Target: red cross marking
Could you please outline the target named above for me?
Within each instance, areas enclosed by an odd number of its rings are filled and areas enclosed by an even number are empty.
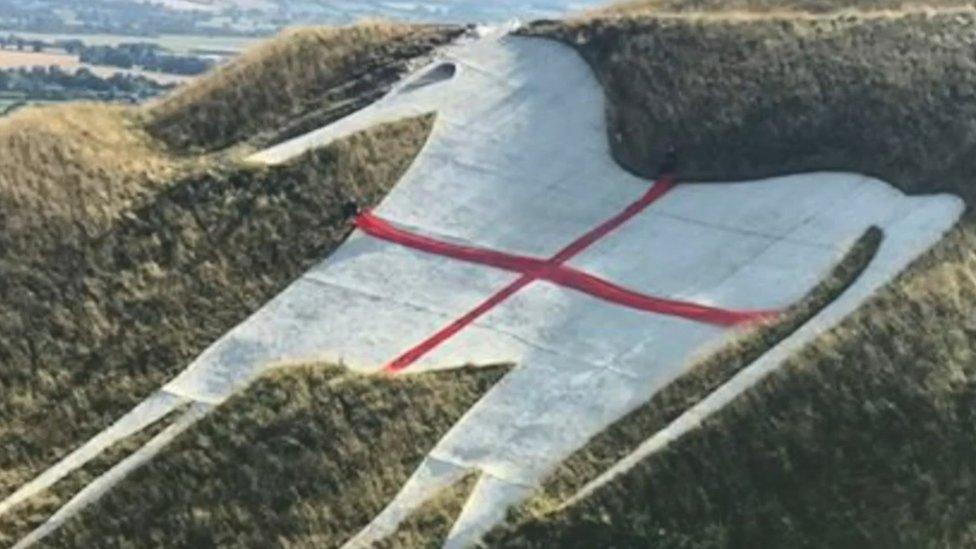
[[[625,307],[652,313],[674,316],[705,323],[728,326],[764,321],[775,318],[780,312],[767,310],[753,311],[733,310],[651,296],[634,291],[565,265],[570,260],[646,209],[675,186],[675,181],[666,175],[660,179],[640,198],[615,216],[578,238],[550,259],[542,259],[446,242],[421,235],[399,228],[369,212],[360,213],[355,222],[357,227],[370,236],[420,251],[517,273],[523,275],[467,313],[400,356],[385,367],[389,373],[401,372],[497,306],[535,281],[544,280]]]

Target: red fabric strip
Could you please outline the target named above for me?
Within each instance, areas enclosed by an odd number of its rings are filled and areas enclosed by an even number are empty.
[[[413,249],[464,261],[498,268],[509,271],[524,273],[537,269],[546,262],[542,260],[494,251],[487,249],[450,243],[415,234],[397,227],[369,212],[358,215],[355,221],[356,226],[368,235]]]
[[[590,246],[640,213],[675,187],[674,177],[667,175],[662,177],[638,200],[631,204],[618,214],[573,242],[552,258],[551,262],[555,264],[562,264],[583,251]]]
[[[474,309],[405,353],[386,366],[386,372],[396,373],[406,369],[424,356],[474,322],[482,316],[534,281],[534,277],[526,275],[520,278],[489,298]]]
[[[356,226],[373,237],[399,244],[412,249],[523,274],[521,277],[484,301],[471,311],[434,334],[390,363],[385,370],[393,373],[402,371],[531,283],[541,279],[623,306],[643,311],[681,317],[696,321],[722,325],[732,325],[769,319],[778,315],[773,311],[739,311],[722,309],[698,304],[654,297],[635,292],[584,272],[562,265],[643,211],[675,186],[670,176],[660,180],[639,199],[612,218],[579,238],[548,260],[500,252],[484,248],[454,244],[415,234],[397,227],[368,212],[357,217]]]
[[[650,296],[625,288],[590,274],[547,260],[450,243],[415,234],[395,226],[371,213],[364,213],[355,221],[358,227],[371,236],[416,250],[532,276],[623,306],[643,311],[680,317],[696,321],[720,325],[734,325],[759,321],[775,317],[778,313],[774,311],[736,311]]]
[[[679,317],[704,323],[726,326],[732,326],[770,320],[780,316],[778,311],[735,310],[720,308],[689,302],[655,297],[639,293],[586,273],[567,267],[560,267],[545,274],[542,278],[555,283],[622,306],[647,312]]]

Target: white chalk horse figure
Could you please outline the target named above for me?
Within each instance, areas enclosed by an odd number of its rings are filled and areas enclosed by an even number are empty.
[[[405,175],[375,213],[411,231],[442,240],[546,259],[647,192],[650,182],[628,174],[612,161],[608,145],[602,89],[578,53],[558,42],[494,34],[443,48],[436,63],[409,78],[378,103],[332,125],[255,155],[252,160],[275,165],[376,124],[433,112],[438,114],[430,141]],[[440,491],[472,471],[481,476],[445,544],[456,548],[473,543],[502,518],[507,508],[527,497],[564,458],[684,372],[697,358],[727,342],[734,329],[625,307],[541,280],[530,284],[416,362],[404,375],[463,365],[511,362],[518,365],[471,409],[435,447],[391,504],[348,545],[362,547],[393,532],[402,520]],[[782,309],[804,297],[871,225],[882,228],[886,236],[867,270],[836,302],[656,439],[660,448],[780,364],[790,352],[842,319],[944,235],[962,213],[962,202],[951,196],[908,197],[882,182],[854,174],[816,173],[751,182],[680,185],[568,263],[572,267],[649,295],[736,309]],[[120,439],[137,432],[188,402],[192,406],[159,436],[83,490],[21,544],[38,541],[151,457],[183,430],[271,367],[311,361],[339,362],[357,371],[373,372],[519,278],[519,274],[414,250],[357,232],[339,250],[210,347],[180,375],[128,415],[0,504],[0,513],[54,483]]]

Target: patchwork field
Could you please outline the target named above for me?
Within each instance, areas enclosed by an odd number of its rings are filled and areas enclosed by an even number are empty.
[[[4,49],[0,49],[0,69],[40,66],[58,66],[64,68],[76,68],[78,65],[76,57],[65,54],[56,53],[19,51]]]
[[[19,68],[30,69],[34,67],[49,67],[56,66],[66,71],[73,72],[79,69],[84,68],[101,77],[108,78],[117,73],[146,77],[162,84],[178,84],[188,81],[192,77],[132,69],[125,69],[114,67],[92,65],[79,62],[77,56],[59,53],[41,52],[24,52],[0,49],[0,69],[14,69]]]
[[[13,34],[29,40],[39,40],[47,42],[53,42],[59,40],[81,40],[92,46],[117,46],[123,43],[130,43],[135,41],[155,43],[177,54],[185,54],[203,51],[228,52],[241,52],[261,41],[260,39],[243,37],[178,35],[162,34],[155,37],[139,37],[103,34],[55,34],[22,32],[18,31]]]

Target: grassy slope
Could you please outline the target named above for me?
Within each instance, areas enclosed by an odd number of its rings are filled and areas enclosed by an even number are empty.
[[[438,439],[505,371],[497,367],[465,372],[381,379],[348,374],[337,368],[310,367],[286,370],[264,378],[243,394],[235,398],[97,505],[50,540],[53,547],[266,547],[279,546],[336,547],[351,537],[385,506]],[[417,527],[425,530],[447,527],[459,508],[434,506]],[[407,535],[400,546],[412,546]]]
[[[346,27],[310,27],[290,30],[278,39],[260,44],[242,55],[241,59],[150,107],[148,128],[151,134],[178,149],[217,149],[246,140],[259,143],[315,129],[377,98],[403,73],[409,61],[423,55],[457,35],[460,28],[367,22]]]
[[[219,150],[246,142],[257,145],[274,138],[327,124],[348,110],[376,98],[415,58],[457,35],[459,28],[369,23],[341,27],[312,27],[292,30],[249,51],[235,61],[144,108],[82,103],[27,109],[0,120],[0,250],[31,254],[35,248],[74,244],[105,231],[124,214],[152,200],[154,195],[180,180],[232,159],[235,154],[200,156],[192,152]]]
[[[119,219],[121,213],[155,192],[176,176],[187,162],[166,154],[150,136],[135,124],[130,108],[97,104],[72,104],[40,108],[26,108],[0,121],[0,250],[27,250],[80,239],[102,231]]]
[[[191,358],[263,304],[339,244],[351,228],[341,210],[351,197],[366,205],[375,203],[405,170],[426,137],[429,119],[419,119],[379,128],[280,168],[220,171],[181,182],[95,240],[76,250],[59,249],[11,266],[5,277],[11,313],[0,317],[5,367],[0,372],[0,485],[5,494],[110,423],[183,368]]]
[[[960,226],[932,252],[846,322],[790,361],[787,367],[688,436],[575,507],[563,511],[517,517],[492,540],[498,546],[820,547],[824,546],[955,547],[976,545],[976,414],[976,222],[969,213]],[[621,161],[636,171],[648,171],[656,160],[650,150],[672,140],[680,145],[684,174],[694,179],[733,179],[815,169],[846,169],[875,174],[911,192],[947,190],[960,194],[972,205],[976,197],[974,145],[972,11],[949,14],[740,19],[633,16],[537,27],[534,31],[567,39],[583,52],[609,88],[615,152]]]
[[[272,54],[245,56],[218,74],[174,95],[150,111],[92,105],[73,105],[27,110],[0,121],[0,297],[4,309],[0,322],[0,495],[5,495],[128,410],[225,331],[242,320],[340,242],[350,228],[340,209],[350,197],[365,205],[377,201],[408,166],[428,135],[431,119],[423,118],[378,128],[276,169],[237,166],[232,152],[198,157],[152,136],[165,113],[170,128],[192,128],[210,122],[237,136],[291,122],[278,104],[262,101],[267,86],[221,91],[222,87],[242,84],[224,73],[261,77],[269,71],[300,88],[309,64],[327,65],[334,56],[349,57],[334,45],[365,40],[375,46],[368,54],[374,65],[399,70],[413,52],[421,54],[456,31],[431,29],[389,37],[380,26],[368,25],[284,35],[265,49],[290,56],[277,65]],[[15,538],[68,494],[62,490],[29,504],[0,520],[0,545]],[[373,97],[384,82],[362,78],[344,62],[333,62],[330,83],[357,82],[348,98]],[[206,102],[233,98],[250,107],[246,110],[212,109]],[[319,92],[326,104],[328,89],[304,89],[301,96],[312,102]],[[297,38],[318,33],[333,36],[333,42],[311,42]],[[288,45],[294,40],[301,44],[299,55]]]
[[[728,13],[733,12],[746,13],[794,12],[804,14],[828,13],[840,10],[865,11],[939,8],[973,5],[973,1],[961,0],[627,0],[599,10],[601,14],[621,14],[630,15],[650,12],[685,13]]]
[[[750,179],[787,172],[845,169],[874,175],[910,191],[952,191],[970,200],[976,193],[969,181],[976,138],[976,59],[971,53],[976,40],[970,31],[976,20],[973,10],[942,15],[917,13],[900,16],[828,16],[806,19],[791,16],[744,19],[637,16],[575,21],[562,25],[539,25],[534,32],[575,43],[596,71],[608,93],[611,144],[619,162],[635,172],[651,174],[667,144],[675,143],[681,154],[681,175],[688,180]]]

